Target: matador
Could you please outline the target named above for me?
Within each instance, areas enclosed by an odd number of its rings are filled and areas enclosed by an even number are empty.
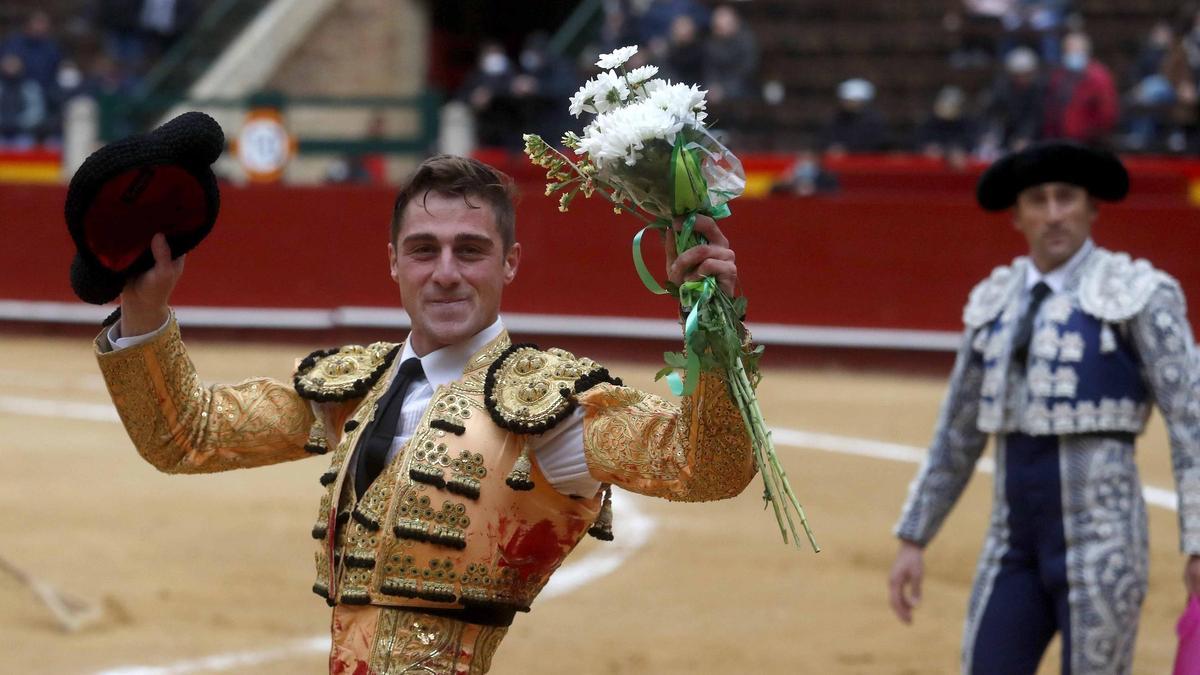
[[[471,159],[441,155],[426,160],[402,188],[394,206],[388,252],[391,272],[412,325],[406,340],[317,351],[301,361],[290,383],[263,378],[210,386],[200,383],[168,303],[184,260],[173,259],[161,234],[152,241],[154,267],[124,285],[121,318],[95,340],[96,354],[113,401],[139,454],[167,473],[217,472],[318,456],[329,464],[319,479],[323,491],[311,534],[315,544],[314,592],[332,606],[330,673],[484,673],[516,613],[529,611],[537,594],[586,532],[610,540],[612,487],[679,501],[716,500],[738,495],[755,474],[750,442],[724,380],[703,374],[692,394],[675,403],[626,386],[595,362],[564,351],[512,343],[499,314],[502,291],[516,276],[522,249],[516,241],[511,181],[498,170]],[[737,277],[731,249],[715,223],[702,217],[695,228],[710,242],[669,261],[669,278],[677,283],[707,275],[732,294]]]
[[[993,509],[968,606],[961,661],[962,673],[1017,675],[1034,673],[1052,636],[1062,635],[1061,672],[1092,675],[1130,673],[1140,610],[1148,582],[1148,550],[1145,506],[1135,461],[1135,441],[1156,404],[1166,421],[1179,500],[1180,548],[1187,557],[1185,577],[1190,594],[1200,594],[1200,366],[1179,282],[1146,261],[1096,246],[1091,237],[1100,201],[1118,201],[1130,186],[1126,169],[1112,153],[1062,142],[1046,142],[998,160],[981,178],[976,195],[981,206],[988,211],[1011,210],[1013,224],[1028,242],[1029,254],[996,269],[971,292],[963,314],[965,330],[929,452],[913,483],[895,532],[902,542],[890,578],[892,606],[903,621],[910,621],[923,577],[922,553],[963,491],[990,436],[994,438],[995,468]]]

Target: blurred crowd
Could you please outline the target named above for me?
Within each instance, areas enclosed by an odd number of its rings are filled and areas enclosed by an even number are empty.
[[[957,167],[972,159],[987,160],[1040,139],[1061,138],[1128,151],[1194,154],[1200,146],[1197,91],[1200,83],[1200,11],[1163,19],[1145,35],[1132,67],[1117,73],[1095,55],[1084,21],[1071,0],[958,0],[942,25],[957,38],[945,65],[947,82],[973,79],[953,76],[957,71],[992,72],[991,81],[973,88],[947,84],[936,92],[921,120],[903,118],[877,101],[878,82],[852,77],[837,86],[835,111],[815,139],[811,148],[833,154],[907,150],[945,159]],[[759,83],[759,48],[752,29],[739,16],[736,3],[714,7],[691,0],[605,0],[604,20],[595,42],[582,51],[589,56],[633,43],[642,46],[631,67],[653,62],[665,78],[704,84],[712,107],[726,106],[722,122],[726,130],[737,133],[736,124],[762,124],[752,116],[727,112],[741,102],[771,104],[773,82]],[[534,131],[551,138],[574,125],[566,117],[564,101],[595,69],[588,60],[577,64],[548,52],[545,34],[532,35],[513,61],[499,43],[482,47],[477,68],[458,95],[476,114],[480,144],[516,148],[522,131]]]
[[[961,12],[950,12],[943,25],[959,36],[959,46],[950,54],[947,71],[992,68],[995,77],[980,91],[972,92],[950,85],[940,88],[909,142],[892,134],[884,113],[875,104],[875,84],[862,79],[850,79],[839,84],[837,110],[822,138],[822,147],[832,153],[874,152],[906,148],[962,166],[971,156],[985,161],[1043,139],[1064,139],[1131,152],[1196,153],[1200,147],[1200,101],[1196,95],[1200,81],[1200,11],[1186,13],[1174,21],[1165,18],[1154,25],[1146,36],[1129,72],[1115,73],[1095,56],[1081,16],[1073,12],[1069,0],[964,0]]]
[[[1138,54],[1130,54],[1132,66],[1117,73],[1094,55],[1084,18],[1068,0],[963,0],[961,11],[948,13],[943,25],[959,35],[959,44],[949,57],[951,68],[995,67],[996,75],[992,85],[972,99],[950,87],[939,92],[927,128],[941,128],[950,135],[918,138],[919,148],[941,151],[973,150],[985,158],[1044,138],[1064,138],[1121,150],[1180,153],[1197,151],[1200,104],[1196,95],[1200,77],[1200,11],[1181,9],[1177,15],[1162,17],[1141,39]]]
[[[1072,0],[947,0],[951,7],[941,24],[954,37],[946,59],[944,85],[930,99],[921,120],[887,101],[890,83],[851,76],[837,86],[831,114],[811,135],[809,148],[822,154],[911,151],[939,157],[956,166],[973,159],[987,160],[1042,138],[1067,138],[1126,151],[1193,154],[1200,150],[1200,10],[1161,18],[1115,68],[1095,56],[1085,23]],[[778,80],[760,81],[760,46],[751,25],[740,16],[741,3],[717,4],[695,0],[603,0],[603,18],[591,44],[568,50],[580,60],[555,51],[547,32],[532,32],[521,44],[481,43],[475,67],[454,96],[473,112],[477,144],[519,150],[521,133],[531,131],[552,139],[578,122],[568,117],[565,103],[581,82],[596,72],[593,56],[631,43],[642,46],[629,68],[653,62],[662,76],[677,81],[702,83],[721,126],[736,134],[739,124],[760,129],[766,123],[753,112],[776,103],[784,109],[802,102],[785,98]],[[83,11],[67,14],[34,9],[0,36],[0,148],[23,148],[60,142],[64,106],[73,96],[128,95],[139,92],[144,75],[195,19],[203,5],[199,0],[77,0]],[[986,73],[982,79],[955,76],[964,73]]]
[[[61,141],[63,112],[68,101],[77,96],[128,95],[137,91],[142,78],[154,63],[179,37],[194,18],[200,6],[197,0],[89,0],[83,12],[71,15],[62,25],[56,25],[53,16],[43,9],[32,9],[21,23],[0,40],[0,149],[27,149],[38,145],[54,147]]]
[[[567,113],[566,102],[584,80],[598,70],[594,65],[595,55],[636,43],[642,48],[626,66],[631,69],[651,62],[660,68],[659,76],[675,81],[704,83],[711,104],[735,102],[757,94],[758,47],[752,32],[745,26],[732,6],[722,5],[712,9],[693,0],[605,0],[603,22],[598,41],[581,51],[585,59],[578,63],[549,51],[549,39],[543,32],[529,35],[514,62],[500,43],[488,42],[481,47],[477,64],[456,96],[475,112],[477,142],[481,145],[519,149],[522,133],[535,132],[546,138],[558,138],[565,130],[578,126]]]

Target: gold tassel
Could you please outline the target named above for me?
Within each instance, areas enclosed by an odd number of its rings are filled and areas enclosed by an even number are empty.
[[[319,416],[314,421],[310,429],[310,433],[304,448],[307,452],[320,455],[328,452],[328,442],[325,433],[324,424]]]
[[[599,513],[595,521],[588,531],[588,534],[597,539],[604,541],[612,541],[614,537],[612,529],[612,521],[613,519],[611,501],[611,485],[605,485],[603,502]]]
[[[532,466],[528,454],[528,445],[526,444],[523,448],[512,469],[506,478],[506,483],[512,490],[525,491],[531,490],[535,487],[531,477]]]

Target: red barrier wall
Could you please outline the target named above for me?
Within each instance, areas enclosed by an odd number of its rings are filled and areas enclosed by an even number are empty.
[[[802,199],[786,197],[734,202],[734,216],[722,225],[736,248],[752,321],[824,326],[957,329],[962,303],[970,287],[994,267],[1021,253],[1023,243],[1004,215],[985,215],[965,196],[876,195]],[[226,187],[220,219],[211,236],[189,257],[187,272],[175,298],[178,304],[253,307],[395,306],[399,299],[387,272],[385,246],[393,191],[387,188]],[[649,295],[638,281],[630,259],[630,241],[639,224],[633,217],[616,215],[600,201],[578,201],[566,215],[533,184],[518,207],[518,237],[525,249],[521,269],[504,302],[509,312],[669,318],[674,312],[670,299]],[[73,301],[66,273],[73,250],[61,214],[65,189],[58,186],[8,186],[0,186],[0,270],[0,299]],[[1179,200],[1156,198],[1103,206],[1095,235],[1098,244],[1142,256],[1179,278],[1191,299],[1200,298],[1200,211]],[[661,255],[654,236],[645,244],[653,269],[661,269]]]

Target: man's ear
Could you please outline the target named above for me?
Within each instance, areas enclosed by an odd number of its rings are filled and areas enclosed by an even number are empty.
[[[394,282],[399,283],[398,276],[398,270],[397,253],[393,244],[389,243],[387,247],[388,254],[390,275]]]
[[[521,245],[518,243],[514,243],[505,255],[504,261],[505,283],[506,285],[512,282],[515,278],[519,265],[521,254]]]

